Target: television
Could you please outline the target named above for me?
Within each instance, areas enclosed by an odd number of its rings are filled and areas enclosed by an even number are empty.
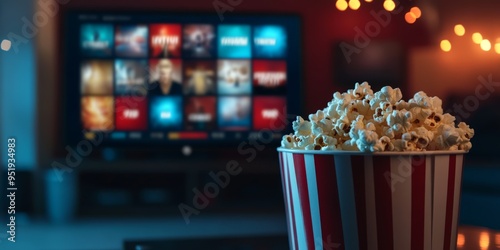
[[[229,147],[234,147],[246,140],[260,140],[277,147],[283,134],[291,132],[289,124],[300,113],[301,97],[301,51],[300,20],[297,16],[248,14],[227,15],[222,22],[216,13],[179,13],[128,11],[69,11],[63,18],[63,65],[62,69],[65,143],[73,145],[86,140],[99,143],[101,148],[124,149],[161,150],[188,146],[197,151],[219,151]]]

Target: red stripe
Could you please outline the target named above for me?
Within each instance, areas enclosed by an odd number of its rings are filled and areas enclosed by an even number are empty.
[[[296,220],[294,214],[294,207],[292,191],[291,184],[289,184],[293,181],[297,181],[295,180],[291,180],[290,173],[294,167],[294,163],[292,162],[293,163],[288,162],[288,168],[287,172],[288,180],[288,192],[287,192],[289,196],[291,206],[290,207],[291,216],[292,220],[291,222],[292,228],[292,232],[294,236],[295,242],[294,240],[293,245],[296,246],[292,249],[298,249],[297,229],[296,228]]]
[[[412,188],[411,193],[412,191],[411,199],[412,197],[411,218],[411,250],[420,250],[424,249],[424,239],[425,211],[425,184],[426,171],[425,156],[413,156],[412,159],[412,169],[413,171],[411,177]]]
[[[449,161],[449,168],[447,196],[446,212],[445,223],[444,246],[443,250],[449,250],[450,248],[451,234],[452,222],[454,194],[456,162],[456,156],[451,154]]]
[[[291,233],[293,229],[292,226],[294,221],[290,221],[289,216],[292,216],[291,211],[291,210],[288,206],[288,192],[285,177],[286,174],[285,169],[284,153],[280,152],[279,157],[280,155],[280,161],[281,175],[282,183],[284,198],[285,211],[287,216],[286,217],[288,232]],[[289,241],[290,247],[292,246],[293,242],[291,242],[291,237],[289,237]]]
[[[312,221],[310,209],[310,203],[307,182],[305,160],[303,154],[294,154],[295,169],[296,173],[300,201],[302,209],[306,237],[308,249],[315,249],[315,245],[312,225]]]
[[[373,156],[374,181],[375,189],[376,213],[377,223],[378,245],[378,249],[385,250],[393,250],[393,229],[392,206],[391,176],[390,156]]]
[[[365,175],[364,156],[352,156],[351,160],[353,179],[356,207],[356,215],[358,227],[358,232],[359,250],[367,250],[367,235],[366,208],[365,185]]]
[[[335,165],[334,162],[334,157],[331,155],[316,155],[314,156],[316,171],[316,175],[321,222],[322,238],[323,244],[336,243],[341,245],[342,250],[345,246],[343,236],[338,190]]]

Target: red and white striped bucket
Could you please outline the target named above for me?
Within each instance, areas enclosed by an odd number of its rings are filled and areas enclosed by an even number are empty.
[[[309,151],[278,148],[279,153],[290,243],[290,249],[313,249],[380,250],[443,250],[456,249],[457,226],[459,207],[464,151],[393,152],[371,153],[339,151]]]

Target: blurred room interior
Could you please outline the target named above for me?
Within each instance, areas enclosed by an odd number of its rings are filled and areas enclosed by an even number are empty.
[[[70,118],[79,122],[79,110],[69,110],[75,102],[66,94],[79,83],[68,82],[72,63],[80,63],[74,52],[68,52],[68,36],[79,36],[79,31],[69,30],[71,13],[86,13],[153,16],[160,15],[179,17],[184,20],[207,20],[214,24],[234,23],[231,18],[254,26],[261,17],[271,23],[282,18],[297,31],[288,35],[289,54],[287,59],[296,85],[283,97],[295,107],[288,114],[305,116],[325,106],[335,91],[345,91],[357,82],[369,81],[375,90],[386,85],[401,88],[407,100],[417,91],[442,98],[444,109],[472,126],[476,131],[472,149],[465,160],[459,221],[463,235],[458,237],[459,249],[500,249],[500,156],[494,143],[500,136],[494,129],[500,127],[500,34],[499,1],[403,0],[395,3],[394,10],[386,12],[383,0],[360,1],[360,6],[344,6],[336,0],[292,1],[237,0],[143,1],[73,0],[18,0],[0,2],[0,39],[15,38],[12,33],[19,35],[8,52],[0,50],[0,126],[2,174],[1,208],[8,207],[7,190],[7,138],[16,137],[16,184],[18,188],[16,200],[16,245],[9,244],[5,230],[0,231],[0,248],[13,249],[31,249],[102,250],[133,249],[140,242],[147,244],[172,244],[169,249],[198,249],[181,246],[197,240],[204,245],[202,239],[218,239],[222,241],[237,237],[254,244],[268,243],[271,249],[287,249],[287,228],[278,158],[276,150],[280,140],[254,144],[244,138],[245,145],[233,142],[221,146],[217,143],[175,143],[166,147],[146,143],[123,148],[112,145],[92,147],[89,153],[73,155],[79,143],[67,131],[76,131]],[[241,170],[215,190],[212,198],[197,200],[199,207],[193,210],[193,197],[216,179],[215,174],[225,171],[235,164]],[[475,31],[482,36],[477,42],[471,38]],[[0,219],[7,222],[8,216],[2,211]],[[418,6],[419,18],[411,9]],[[26,22],[38,24],[27,28]]]

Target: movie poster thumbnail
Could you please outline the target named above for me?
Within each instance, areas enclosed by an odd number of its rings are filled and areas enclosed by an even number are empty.
[[[187,99],[185,105],[185,126],[186,130],[211,130],[215,128],[216,122],[216,97],[192,97]]]
[[[181,55],[182,42],[181,37],[182,37],[181,26],[180,24],[151,24],[149,30],[150,38],[149,43],[150,53],[150,57],[180,57]]]
[[[215,61],[209,60],[187,60],[183,62],[183,89],[185,94],[190,95],[208,95],[216,93]]]
[[[262,26],[257,26],[254,28],[253,51],[254,57],[261,58],[282,58],[286,57],[287,53],[287,36],[285,28],[281,26],[269,25],[264,25]]]
[[[251,67],[250,60],[218,60],[217,71],[218,69],[217,80],[218,95],[232,95],[251,94],[252,90],[251,75]]]
[[[286,93],[287,73],[287,68],[286,61],[257,60],[253,60],[253,87],[254,94],[261,95],[282,95]]]
[[[183,95],[182,82],[182,61],[179,59],[162,58],[164,59],[153,59],[149,60],[149,95]]]
[[[283,129],[286,124],[284,121],[286,121],[286,99],[283,97],[270,97],[266,96],[264,97],[254,97],[253,102],[253,127],[255,130],[268,129]]]
[[[116,56],[121,57],[148,57],[148,27],[145,25],[122,25],[116,26],[115,37],[115,44]]]
[[[192,24],[188,25],[185,25],[183,31],[183,57],[204,58],[208,58],[215,57],[215,37],[214,28],[212,25],[204,24]]]
[[[219,58],[251,58],[251,38],[250,34],[251,30],[249,25],[218,25],[218,50]]]
[[[221,130],[247,130],[251,128],[251,101],[250,97],[246,96],[224,96],[219,98],[218,105],[218,125]]]
[[[83,61],[80,68],[80,81],[81,93],[84,95],[111,95],[113,92],[113,62],[106,60],[91,60],[87,61]]]
[[[108,131],[113,130],[114,126],[113,117],[114,112],[113,105],[113,97],[105,96],[86,96],[81,98],[81,115],[82,125],[83,129],[93,131]]]
[[[115,89],[115,93],[119,95],[145,95],[147,91],[146,79],[147,75],[148,66],[146,60],[138,60],[116,59],[115,62],[115,80],[116,84]]]
[[[80,37],[81,41],[81,50],[83,55],[91,57],[107,57],[112,56],[113,51],[114,39],[114,33],[113,26],[108,24],[83,24],[81,27]]]
[[[116,126],[116,130],[127,131],[139,131],[147,129],[147,99],[143,98],[131,97],[117,97],[115,101],[116,118],[115,122]]]
[[[150,104],[151,108],[150,113],[150,127],[153,129],[182,130],[183,129],[182,124],[183,117],[182,104],[182,97],[178,96],[157,96],[151,97]]]

